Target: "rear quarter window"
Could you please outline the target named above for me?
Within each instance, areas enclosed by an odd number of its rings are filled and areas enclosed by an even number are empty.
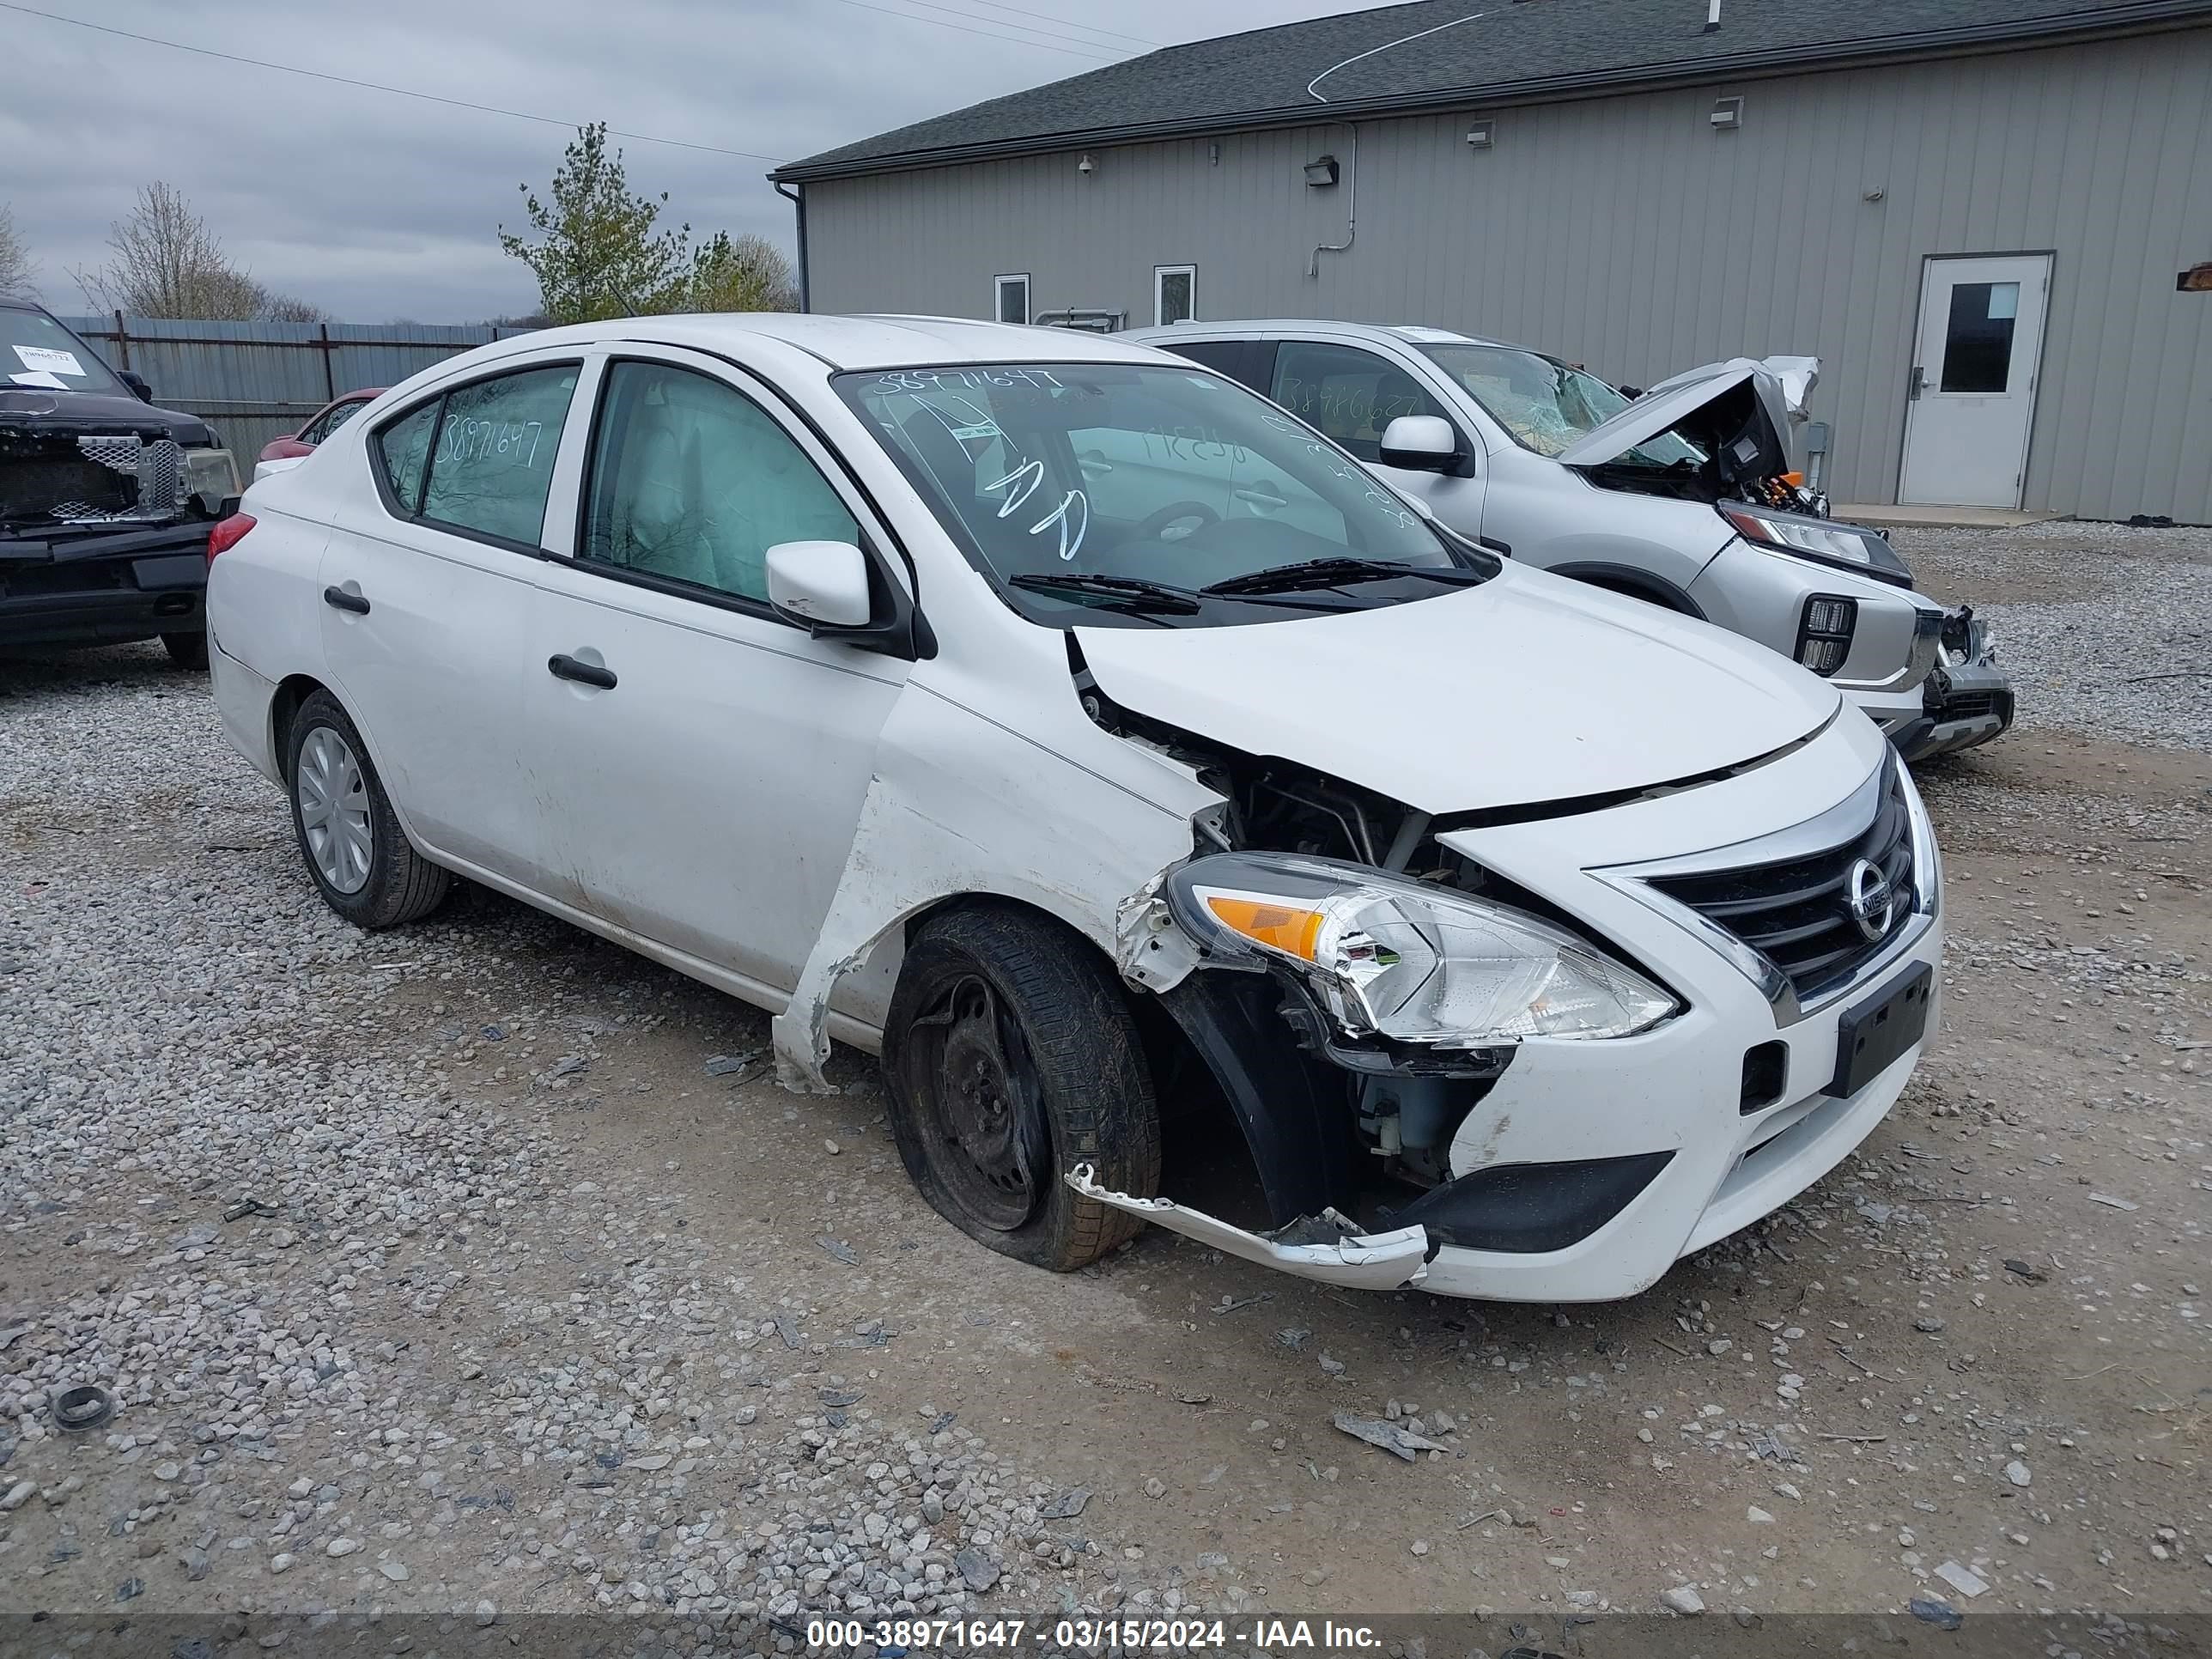
[[[380,429],[372,446],[392,499],[410,516],[419,506],[431,437],[437,420],[441,402],[434,399]]]

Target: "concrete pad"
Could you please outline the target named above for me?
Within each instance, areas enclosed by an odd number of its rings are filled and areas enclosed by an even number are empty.
[[[2066,516],[2057,513],[1969,506],[1951,506],[1846,503],[1832,503],[1831,514],[1837,520],[1878,526],[2016,528],[2053,520]]]

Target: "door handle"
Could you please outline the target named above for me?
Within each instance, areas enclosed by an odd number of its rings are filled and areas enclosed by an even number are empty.
[[[562,653],[551,656],[547,664],[549,672],[556,677],[604,690],[613,690],[617,684],[617,676],[609,669],[581,661],[572,656]]]
[[[1911,368],[1908,389],[1908,400],[1917,400],[1921,397],[1925,386],[1925,371],[1923,366],[1916,364]]]
[[[323,594],[324,602],[332,607],[358,615],[368,615],[372,608],[370,601],[365,597],[356,592],[350,592],[337,586],[329,586],[325,588]]]

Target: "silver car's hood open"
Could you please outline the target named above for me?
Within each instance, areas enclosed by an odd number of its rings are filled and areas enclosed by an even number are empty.
[[[1598,467],[1617,461],[1628,452],[1669,431],[1689,426],[1683,435],[1704,447],[1711,434],[1698,428],[1705,416],[1739,387],[1750,383],[1762,418],[1729,435],[1747,447],[1735,459],[1739,471],[1765,466],[1775,473],[1787,469],[1788,434],[1794,421],[1803,419],[1804,404],[1818,378],[1818,359],[1780,356],[1760,360],[1738,358],[1683,372],[1646,391],[1623,410],[1577,439],[1555,457],[1563,465]]]
[[[1249,754],[1291,759],[1436,815],[1629,792],[1706,775],[1769,754],[1814,732],[1834,714],[1838,691],[1770,650],[1731,633],[1510,562],[1483,586],[1385,608],[1235,627],[1142,629],[1079,627],[1077,641],[1101,691],[1122,708]]]

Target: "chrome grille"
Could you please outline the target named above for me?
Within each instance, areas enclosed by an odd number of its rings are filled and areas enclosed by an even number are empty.
[[[1687,906],[1775,964],[1785,975],[1801,1002],[1847,978],[1882,948],[1914,914],[1915,871],[1911,817],[1899,775],[1893,768],[1887,775],[1871,822],[1859,833],[1835,847],[1784,861],[1646,878],[1652,888]]]

